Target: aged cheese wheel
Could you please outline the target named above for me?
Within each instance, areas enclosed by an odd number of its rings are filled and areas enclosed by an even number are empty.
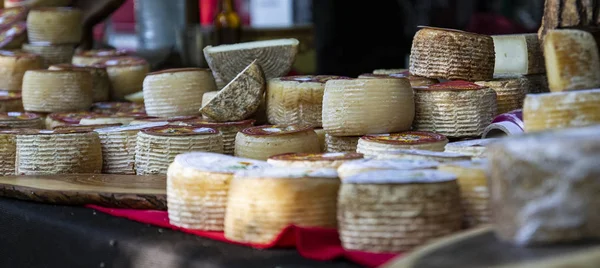
[[[596,195],[600,190],[600,167],[598,160],[600,156],[600,126],[590,127],[514,137],[490,146],[489,150],[490,168],[489,173],[492,215],[496,234],[499,238],[520,245],[531,245],[565,243],[583,240],[600,239],[600,216],[597,212],[600,202]]]
[[[87,110],[91,107],[93,95],[92,88],[92,77],[90,73],[86,71],[74,70],[30,70],[25,73],[23,80],[22,97],[25,111],[45,112],[52,113],[52,112],[75,111]]]
[[[457,178],[460,189],[460,195],[463,209],[465,226],[469,228],[484,224],[490,223],[491,219],[491,212],[489,204],[489,200],[490,194],[488,188],[488,182],[486,176],[486,172],[488,164],[486,160],[480,160],[476,161],[466,161],[440,164],[438,170],[454,174]]]
[[[149,63],[144,59],[136,57],[119,57],[115,58],[111,58],[99,62],[100,65],[105,65],[111,84],[112,91],[111,91],[110,95],[113,100],[123,100],[125,96],[143,90],[143,82],[150,69]]]
[[[40,116],[33,113],[9,112],[7,113],[0,113],[0,124],[9,126],[11,128],[23,128],[36,129],[40,129],[44,128],[44,124],[43,120]]]
[[[75,50],[75,46],[71,44],[61,45],[55,45],[43,43],[36,43],[34,44],[23,44],[22,49],[23,51],[39,55],[43,61],[43,67],[47,68],[52,65],[66,63],[70,63]]]
[[[0,51],[0,89],[11,91],[20,91],[22,88],[22,83],[25,72],[29,70],[42,69],[42,61],[40,57],[34,54],[29,53],[5,51]]]
[[[65,129],[61,130],[41,130],[34,134],[29,134],[17,135],[16,175],[41,175],[64,174],[91,173],[100,173],[102,169],[102,152],[98,134],[90,130],[76,130]]]
[[[390,150],[405,149],[412,149],[436,151],[444,151],[444,146],[448,143],[448,139],[444,135],[429,132],[409,131],[399,133],[366,135],[360,138],[357,145],[357,152],[365,155],[365,157],[375,157],[380,154]]]
[[[125,125],[129,125],[133,121],[137,119],[144,119],[149,118],[144,114],[122,113],[117,113],[108,115],[102,114],[97,114],[83,118],[78,122],[83,125],[111,124],[119,123]]]
[[[201,107],[200,112],[213,120],[221,122],[236,121],[247,119],[256,112],[263,98],[266,84],[262,68],[258,65],[257,61],[253,61],[229,83],[213,97],[209,99],[207,103]]]
[[[13,24],[4,28],[1,28],[0,33],[0,48],[5,49],[19,49],[27,41],[26,22],[17,22]]]
[[[235,156],[266,161],[270,156],[286,153],[320,153],[320,146],[318,138],[315,132],[309,127],[297,125],[282,126],[276,125],[266,125],[264,126],[258,126],[244,129],[237,134],[235,142]]]
[[[541,44],[536,34],[516,34],[512,35],[498,35],[492,36],[494,44],[495,58],[494,77],[513,77],[522,75],[537,74],[541,74],[545,73],[545,66],[544,57]]]
[[[358,174],[368,172],[379,170],[416,170],[435,169],[441,164],[435,161],[417,160],[391,159],[388,160],[370,159],[365,159],[346,162],[339,166],[337,170],[339,178],[343,180]]]
[[[102,151],[103,158],[102,173],[109,174],[124,174],[135,175],[136,173],[135,165],[136,143],[138,133],[144,129],[163,126],[168,123],[152,123],[129,126],[121,126],[97,129],[95,131],[99,135]]]
[[[327,76],[319,75],[317,76],[292,76],[288,77],[274,78],[268,81],[267,92],[267,114],[269,123],[274,124],[305,124],[314,127],[322,127],[322,110],[323,96],[326,82],[333,79],[343,79],[346,77],[334,76]]]
[[[223,153],[223,136],[216,130],[211,128],[203,127],[175,126],[165,126],[155,128],[145,129],[138,133],[136,144],[135,166],[137,175],[166,174],[168,167],[173,161],[178,154],[195,151]]]
[[[277,155],[269,157],[267,161],[271,165],[280,167],[303,168],[315,169],[324,168],[336,169],[341,165],[346,162],[363,158],[363,155],[359,153],[346,152],[346,153],[291,153]]]
[[[295,59],[298,49],[299,41],[295,39],[279,39],[275,40],[259,41],[227,45],[214,46],[208,46],[204,48],[204,54],[207,62],[214,75],[218,88],[221,88],[230,82],[250,64],[254,61],[261,67],[267,79],[284,76],[289,72]]]
[[[544,51],[549,87],[552,92],[557,92],[573,90],[587,89],[600,87],[600,59],[598,53],[598,48],[593,36],[587,32],[579,30],[550,30],[546,35],[544,41]]]
[[[470,156],[474,159],[479,158],[486,158],[485,151],[488,146],[500,141],[496,138],[491,138],[489,139],[481,139],[462,141],[448,143],[445,147],[444,153],[445,152],[460,154]]]
[[[410,58],[410,74],[430,78],[454,80],[479,81],[491,80],[493,78],[495,59],[494,43],[492,38],[488,36],[448,29],[444,29],[427,27],[424,27],[417,32],[413,40]]]
[[[493,89],[496,93],[497,109],[496,115],[505,113],[522,108],[525,97],[529,90],[530,84],[528,79],[524,77],[517,77],[515,78],[506,78],[496,79],[489,81],[480,81],[475,83],[478,85],[484,87]]]
[[[413,91],[408,80],[404,78],[391,78],[387,79],[353,79],[331,80],[326,83],[323,101],[322,121],[325,132],[333,136],[354,136],[405,131],[410,129],[414,116],[414,106]]]
[[[230,240],[247,243],[265,244],[274,240],[283,229],[290,225],[305,227],[316,227],[333,228],[337,227],[336,218],[336,203],[340,182],[335,171],[331,169],[279,168],[271,168],[241,171],[236,173],[230,185],[225,221],[225,237]]]
[[[315,128],[314,130],[318,137],[321,150],[321,152],[326,152],[327,145],[325,140],[326,134],[323,128]]]
[[[463,81],[451,81],[423,88],[415,88],[415,100],[416,112],[414,125],[414,129],[420,131],[426,131],[438,133],[449,137],[456,138],[476,137],[481,135],[486,127],[490,124],[497,113],[496,94],[493,89],[482,87],[472,83]]]
[[[29,129],[0,129],[0,176],[10,176],[15,175],[16,148],[16,135],[18,134],[35,132],[35,130]]]
[[[563,92],[527,95],[523,109],[523,120],[526,132],[532,132],[564,128],[588,126],[600,123],[600,89],[594,89],[592,90],[585,90],[569,92]]]
[[[377,69],[373,71],[373,74],[379,75],[378,74],[388,75],[392,74],[401,73],[408,71],[408,69]]]
[[[110,96],[111,84],[105,67],[100,65],[88,66],[78,66],[70,64],[57,64],[49,67],[49,70],[81,70],[86,71],[90,73],[92,77],[92,81],[93,101],[95,102],[110,101]]]
[[[459,189],[454,174],[430,170],[406,171],[388,170],[361,173],[344,179],[339,192],[338,211],[338,216],[340,239],[344,248],[348,250],[389,253],[400,253],[424,244],[434,239],[459,231],[462,223],[462,212]]]
[[[27,20],[27,26],[28,38],[30,42],[34,43],[38,42],[54,44],[76,44],[80,42],[82,38],[82,32],[83,18],[81,10],[75,8],[61,7],[47,7],[43,8],[35,8],[30,11]]]
[[[445,152],[439,152],[424,150],[390,150],[380,154],[375,157],[378,159],[397,159],[418,160],[435,161],[443,163],[449,162],[462,161],[467,161],[473,158],[470,156],[461,154]]]
[[[233,122],[216,122],[208,120],[194,120],[184,121],[182,125],[202,126],[216,129],[222,134],[223,138],[223,147],[224,145],[223,154],[233,155],[235,151],[237,133],[247,128],[254,126],[254,120],[250,120],[246,120]]]
[[[95,49],[91,50],[81,51],[75,54],[70,61],[73,65],[82,65],[84,66],[95,65],[109,59],[117,57],[123,57],[128,56],[127,52],[123,50],[105,49]]]
[[[146,114],[144,104],[140,104],[128,102],[99,102],[93,104],[91,110],[93,112],[105,114],[125,113],[132,114]]]
[[[0,110],[3,110],[3,112],[22,112],[24,111],[22,101],[22,97],[21,92],[8,91],[4,90],[0,90]]]
[[[91,117],[98,114],[91,112],[84,111],[80,112],[66,112],[52,113],[47,116],[45,120],[45,125],[47,129],[53,129],[59,126],[65,126],[79,124],[82,119],[85,118]]]
[[[230,182],[233,178],[235,172],[242,170],[250,170],[269,167],[269,165],[262,161],[234,157],[211,153],[194,152],[186,153],[176,156],[174,161],[169,167],[167,174],[167,201],[169,221],[174,225],[182,228],[213,231],[223,231]]]
[[[324,152],[334,153],[337,152],[356,152],[358,143],[360,136],[332,136],[328,134],[325,134],[325,142],[326,148]]]

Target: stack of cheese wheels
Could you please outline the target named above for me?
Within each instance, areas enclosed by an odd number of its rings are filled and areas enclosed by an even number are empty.
[[[440,163],[435,161],[417,160],[389,159],[391,160],[367,159],[351,161],[344,163],[337,168],[338,175],[342,180],[361,173],[379,170],[413,170],[436,169]]]
[[[30,133],[17,135],[17,140],[16,175],[40,175],[90,173],[100,173],[102,169],[102,152],[98,134],[90,130],[79,130],[64,129],[60,130],[41,130],[36,133]]]
[[[44,112],[49,113],[55,112],[88,110],[91,106],[93,102],[92,83],[92,77],[89,72],[76,70],[31,70],[26,72],[23,81],[23,89],[22,94],[24,109],[27,111]]]
[[[127,52],[123,50],[103,49],[98,49],[92,50],[81,51],[72,56],[72,60],[68,60],[74,65],[81,65],[85,66],[96,65],[101,62],[111,58],[128,56]]]
[[[250,119],[251,120],[246,120],[234,122],[215,122],[208,120],[192,120],[183,122],[184,125],[203,126],[213,128],[218,130],[222,134],[223,138],[223,142],[224,146],[223,153],[230,155],[232,155],[235,153],[236,139],[238,132],[251,127],[254,125],[255,121]]]
[[[242,157],[266,161],[271,156],[289,152],[306,153],[320,153],[320,147],[318,137],[312,128],[306,126],[294,125],[287,126],[271,125],[246,128],[237,134],[235,142],[235,156]]]
[[[320,76],[295,76],[278,78],[274,78],[268,81],[267,92],[267,114],[269,123],[274,124],[305,124],[314,127],[322,127],[322,110],[323,96],[326,82],[333,79],[344,79],[344,77],[334,76]]]
[[[450,81],[444,83],[422,88],[415,88],[415,98],[416,112],[414,126],[415,130],[435,132],[453,138],[461,138],[481,136],[485,128],[490,124],[497,113],[496,94],[493,89],[482,87],[472,83],[463,81]]]
[[[489,36],[470,33],[454,30],[425,27],[417,32],[413,40],[410,58],[410,74],[431,78],[455,80],[478,81],[487,81],[493,78],[495,58],[494,44],[493,39]]]
[[[415,109],[412,88],[407,78],[393,78],[381,79],[354,79],[330,80],[326,83],[323,104],[322,121],[325,132],[333,136],[358,136],[372,134],[396,132],[409,130],[413,121]]]
[[[169,222],[178,227],[211,231],[223,231],[229,186],[235,172],[242,170],[250,170],[269,167],[266,162],[211,153],[192,152],[178,155],[169,167],[167,174],[167,201]]]
[[[586,90],[539,94],[531,94],[526,96],[523,109],[523,120],[526,132],[534,132],[555,129],[578,127],[600,124],[600,89],[594,89],[592,90]]]
[[[445,152],[441,152],[422,150],[392,150],[381,153],[376,156],[377,159],[397,159],[418,160],[435,161],[443,163],[449,162],[462,161],[468,161],[473,158],[470,156],[461,154]]]
[[[185,125],[185,122],[189,122],[199,120],[199,117],[195,116],[174,116],[176,117],[158,118],[152,118],[154,117],[136,119],[129,123],[129,125],[148,124],[146,123],[164,122],[168,123],[171,125]]]
[[[87,71],[91,74],[92,78],[92,83],[93,101],[96,102],[109,101],[110,97],[111,84],[105,66],[100,65],[82,66],[78,66],[70,64],[57,64],[49,67],[49,70],[78,70]]]
[[[350,250],[373,252],[397,253],[410,250],[433,239],[459,231],[462,224],[462,213],[459,189],[454,175],[433,170],[403,171],[393,170],[382,170],[362,173],[343,179],[339,194],[338,209],[338,215],[340,239],[344,248]]]
[[[514,77],[536,75],[545,73],[545,64],[542,46],[536,34],[516,34],[512,35],[498,35],[492,36],[494,44],[495,58],[494,77]]]
[[[365,155],[365,157],[374,157],[389,150],[406,149],[412,149],[438,151],[444,151],[444,147],[448,143],[448,139],[444,135],[428,132],[411,131],[407,132],[386,134],[379,134],[365,135],[359,139],[357,147],[357,152]]]
[[[323,168],[337,169],[341,164],[351,161],[363,158],[363,155],[359,153],[354,153],[349,152],[345,153],[320,153],[316,154],[304,153],[290,153],[272,156],[266,161],[271,165],[281,167],[304,168],[314,169]]]
[[[470,156],[474,159],[486,158],[485,151],[488,146],[499,141],[499,140],[495,138],[489,139],[480,139],[463,141],[455,142],[450,143],[445,146],[445,152],[454,153]]]
[[[178,154],[195,151],[223,153],[223,136],[216,130],[211,128],[203,127],[175,126],[160,127],[145,129],[139,132],[137,137],[136,144],[135,166],[137,175],[166,174],[168,167],[173,161]]]
[[[124,113],[139,114],[145,114],[145,108],[143,104],[132,103],[128,102],[99,102],[93,104],[91,110],[92,112],[106,114]]]
[[[198,109],[202,103],[203,94],[210,91],[214,91],[216,88],[210,69],[187,68],[185,69],[172,69],[148,74],[143,82],[144,101],[147,113],[149,116],[163,117],[193,115],[199,115]]]
[[[21,112],[23,111],[22,96],[21,92],[14,92],[2,90],[0,90],[0,111],[7,112]]]
[[[33,43],[38,43],[38,42],[54,44],[76,44],[80,42],[82,37],[82,13],[79,9],[64,7],[48,7],[44,8],[36,8],[31,10],[27,18],[27,29],[29,41]]]
[[[326,134],[324,130],[325,129],[320,128],[317,128],[313,129],[317,135],[317,137],[318,137],[321,150],[321,152],[326,152],[326,144],[325,140]]]
[[[264,244],[272,241],[285,228],[290,225],[305,227],[314,227],[335,228],[337,224],[336,219],[336,202],[340,183],[335,170],[329,169],[281,168],[274,167],[261,169],[241,171],[236,173],[230,185],[225,221],[225,238],[235,241],[247,243]]]
[[[54,45],[46,43],[37,43],[33,44],[23,44],[22,50],[31,53],[36,54],[40,56],[43,62],[43,67],[47,68],[52,65],[71,62],[72,57],[75,52],[75,46],[71,44],[59,45]]]
[[[356,152],[358,143],[360,136],[333,136],[325,133],[325,151],[323,152],[328,152],[332,153],[337,152]]]
[[[141,119],[148,118],[145,114],[123,113],[116,113],[114,114],[97,114],[86,117],[81,119],[79,123],[83,125],[111,124],[117,124],[129,125],[133,121],[137,119]]]
[[[103,160],[102,173],[111,174],[124,174],[135,175],[136,173],[135,165],[136,143],[138,132],[147,128],[158,127],[166,125],[166,123],[148,123],[150,124],[145,124],[130,126],[121,126],[97,129],[95,130],[99,136],[102,149]]]
[[[100,61],[98,64],[106,66],[107,73],[111,82],[111,86],[112,90],[110,94],[112,99],[121,100],[126,96],[143,90],[143,82],[150,69],[149,63],[145,59],[134,57],[118,57]]]
[[[460,194],[464,216],[464,222],[467,228],[475,227],[475,226],[489,223],[491,219],[491,211],[489,205],[489,198],[490,194],[488,188],[488,182],[486,177],[487,161],[483,160],[478,160],[474,161],[465,161],[441,164],[437,170],[454,174],[457,178],[460,189]]]
[[[218,93],[220,91],[209,91],[204,93],[202,99],[202,106],[204,106],[209,103],[209,101],[215,97]],[[203,114],[203,118],[208,119],[209,119],[209,117]]]
[[[0,89],[11,91],[20,91],[22,87],[23,77],[26,71],[31,70],[40,69],[43,67],[41,58],[35,54],[20,52],[0,51]]]
[[[520,245],[534,245],[564,243],[570,243],[581,240],[596,240],[600,238],[600,218],[597,212],[600,202],[597,197],[600,190],[600,168],[598,160],[600,156],[600,126],[589,127],[528,135],[507,139],[502,142],[490,146],[489,179],[491,209],[496,235],[501,239]]]
[[[529,79],[522,77],[516,78],[505,78],[488,81],[480,81],[475,83],[478,85],[484,87],[493,89],[497,96],[497,110],[496,114],[501,114],[522,108],[524,99],[529,87]]]
[[[26,27],[27,27],[25,22],[17,22],[0,30],[0,48],[5,49],[18,49],[26,42],[27,38]]]
[[[82,119],[96,115],[98,115],[94,113],[85,111],[83,112],[68,112],[52,113],[46,116],[45,125],[47,129],[53,129],[59,126],[67,126],[72,125],[79,124]]]
[[[45,126],[42,118],[38,115],[33,113],[11,112],[7,113],[0,113],[0,124],[6,125],[12,128],[22,128],[41,129]]]

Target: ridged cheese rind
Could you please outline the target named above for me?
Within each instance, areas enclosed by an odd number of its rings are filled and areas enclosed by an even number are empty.
[[[75,46],[72,44],[60,45],[38,44],[23,44],[22,49],[23,51],[39,55],[43,62],[43,67],[47,68],[52,65],[57,64],[67,63],[71,62],[71,60],[75,52]]]
[[[30,42],[43,42],[53,44],[76,44],[81,41],[83,28],[83,15],[81,10],[74,8],[59,7],[55,8],[31,9],[27,18],[27,26],[28,38]]]
[[[358,143],[360,136],[333,136],[325,133],[325,152],[333,153],[338,152],[356,152]]]
[[[374,157],[387,151],[391,151],[401,149],[408,149],[438,151],[444,151],[444,146],[448,143],[448,139],[442,135],[425,132],[404,132],[400,133],[385,134],[373,135],[366,135],[359,139],[356,151],[365,155],[365,157]],[[418,140],[432,138],[430,141],[420,141]]]
[[[280,154],[293,152],[302,153],[320,153],[320,146],[318,138],[316,134],[312,129],[307,129],[309,130],[283,135],[249,135],[242,132],[238,132],[235,141],[235,156],[266,161],[271,156]]]
[[[523,76],[522,77],[510,78],[501,78],[488,81],[478,81],[476,84],[484,87],[493,89],[496,94],[497,110],[496,114],[498,115],[522,108],[525,97],[532,90],[530,80]]]
[[[0,133],[0,176],[8,176],[15,175],[16,145],[16,135],[9,133]]]
[[[22,53],[0,52],[0,89],[10,91],[21,91],[22,89],[23,78],[27,70],[43,69],[42,59],[37,55],[30,53]]]
[[[440,163],[435,161],[415,160],[392,159],[386,160],[374,159],[369,159],[355,160],[344,163],[337,169],[338,175],[342,180],[358,174],[378,170],[413,170],[434,169],[438,167]]]
[[[29,111],[42,112],[49,113],[88,110],[92,106],[93,100],[93,94],[92,77],[90,73],[85,71],[79,71],[31,70],[24,73],[22,95],[24,110]]]

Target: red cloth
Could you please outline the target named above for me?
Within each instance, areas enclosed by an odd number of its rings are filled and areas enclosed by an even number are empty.
[[[289,247],[295,247],[303,257],[310,259],[321,261],[333,260],[342,257],[359,264],[368,267],[377,267],[387,262],[397,256],[397,254],[381,254],[351,251],[347,251],[343,249],[339,240],[337,229],[313,228],[309,228],[294,226],[289,226],[282,231],[273,241],[267,244],[255,244],[241,243],[229,240],[225,238],[223,232],[211,232],[185,229],[174,226],[169,223],[167,211],[119,209],[106,208],[89,204],[87,207],[105,213],[139,222],[180,231],[191,234],[211,239],[234,244],[248,246],[261,249]]]

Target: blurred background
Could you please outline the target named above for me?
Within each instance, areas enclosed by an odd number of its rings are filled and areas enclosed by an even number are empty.
[[[227,27],[239,27],[239,36],[235,36],[234,40],[249,41],[279,38],[298,38],[301,43],[300,52],[292,74],[324,74],[354,76],[377,69],[406,67],[413,36],[420,25],[459,29],[488,35],[537,32],[543,13],[544,0],[320,0],[127,0],[110,18],[95,27],[94,37],[98,44],[135,51],[150,60],[156,67],[205,66],[201,48],[226,42],[220,38]],[[239,26],[231,15],[232,11],[238,19]]]

